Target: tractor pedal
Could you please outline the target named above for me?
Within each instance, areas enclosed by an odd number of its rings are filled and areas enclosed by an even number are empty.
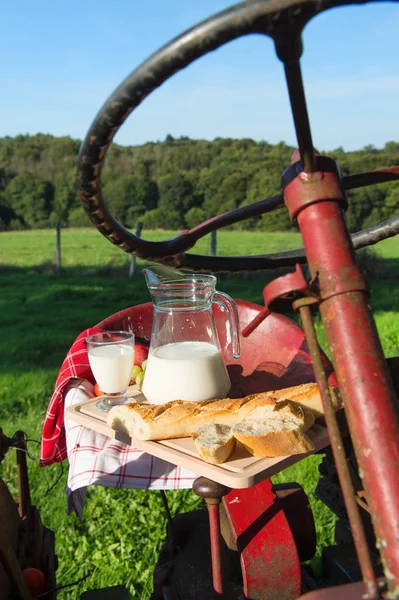
[[[128,592],[124,585],[119,585],[100,589],[96,589],[83,592],[80,597],[80,600],[130,600]]]

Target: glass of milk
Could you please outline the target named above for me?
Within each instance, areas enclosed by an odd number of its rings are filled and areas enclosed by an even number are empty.
[[[198,401],[225,397],[232,386],[223,357],[213,317],[212,304],[219,304],[226,312],[226,339],[231,348],[234,358],[239,358],[240,352],[239,327],[237,307],[232,299],[226,294],[216,291],[216,277],[206,274],[189,274],[162,267],[154,267],[143,270],[154,305],[153,324],[149,352],[142,390],[147,400],[152,404],[162,404],[175,399],[190,401]]]
[[[134,334],[130,332],[120,331],[103,331],[103,332],[90,335],[86,339],[86,346],[88,353],[88,357],[90,366],[95,379],[104,395],[97,405],[101,409],[108,410],[113,406],[120,404],[124,404],[128,401],[126,391],[129,384],[134,363]]]

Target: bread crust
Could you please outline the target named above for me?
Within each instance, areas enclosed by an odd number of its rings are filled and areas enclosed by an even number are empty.
[[[215,424],[203,427],[192,435],[196,449],[203,460],[211,464],[223,464],[230,456],[235,449],[236,441],[231,432],[231,427]],[[207,442],[207,436],[213,438],[212,443]]]
[[[237,399],[207,400],[203,402],[186,402],[182,400],[175,400],[162,405],[152,405],[138,402],[121,406],[114,406],[109,412],[107,418],[107,425],[134,439],[152,441],[189,437],[201,427],[215,423],[232,427],[247,418],[266,420],[276,417],[276,411],[281,413],[279,420],[290,420],[295,423],[295,427],[305,432],[314,424],[314,415],[299,405],[286,400],[278,402],[266,393],[252,395]]]
[[[312,412],[316,418],[324,415],[324,410],[317,383],[306,383],[279,390],[275,390],[267,392],[277,400],[287,399],[298,404],[304,408]],[[342,407],[342,401],[338,389],[332,386],[329,386],[334,410],[337,410]]]
[[[246,423],[244,422],[234,427],[232,431],[234,436],[247,450],[251,455],[261,458],[269,457],[270,458],[295,455],[305,453],[313,452],[315,448],[314,444],[306,434],[297,429],[278,431],[271,431],[263,435],[251,435],[244,432],[242,426]]]
[[[201,427],[216,423],[232,427],[247,418],[266,420],[276,417],[276,412],[282,412],[278,420],[290,420],[294,422],[296,427],[305,432],[314,424],[314,415],[297,404],[287,401],[276,402],[268,393],[251,395],[241,399],[210,400],[202,402],[187,402],[180,400],[172,401],[163,405],[151,405],[143,403],[135,403],[113,407],[109,412],[107,418],[107,424],[114,429],[136,439],[147,441],[153,441],[185,437],[189,437]]]
[[[141,440],[160,440],[185,437],[189,437],[201,427],[209,424],[216,423],[232,427],[257,408],[263,407],[265,411],[272,411],[276,401],[264,394],[259,402],[256,394],[240,399],[218,399],[201,402],[188,402],[181,400],[172,401],[163,405],[151,405],[144,403],[134,403],[113,407],[109,412],[107,418],[107,425],[133,438]],[[244,406],[246,411],[241,412]]]

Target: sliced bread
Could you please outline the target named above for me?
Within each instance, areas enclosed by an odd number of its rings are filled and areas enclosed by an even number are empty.
[[[193,434],[194,444],[201,458],[205,461],[211,464],[222,464],[230,457],[235,447],[236,441],[231,432],[231,428],[227,425],[215,424],[211,424],[201,427],[198,431]]]
[[[295,426],[293,422],[280,422],[276,420],[258,421],[247,419],[236,425],[232,428],[232,433],[237,440],[254,456],[263,458],[268,457],[272,458],[275,457],[287,456],[311,452],[315,450],[314,444],[306,434]]]

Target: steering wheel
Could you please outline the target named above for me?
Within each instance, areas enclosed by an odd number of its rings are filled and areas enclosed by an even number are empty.
[[[222,227],[284,207],[283,194],[277,195],[214,217],[168,241],[152,242],[139,238],[120,224],[111,214],[102,196],[101,173],[107,151],[117,131],[134,109],[153,91],[174,74],[202,56],[241,36],[256,33],[267,35],[273,39],[277,56],[283,63],[298,144],[300,158],[304,171],[311,172],[316,169],[314,151],[300,64],[302,49],[301,37],[304,26],[316,15],[329,8],[358,3],[345,0],[247,0],[219,13],[188,30],[164,46],[144,62],[125,79],[107,100],[95,118],[81,146],[78,163],[79,196],[88,215],[97,228],[108,240],[128,253],[147,259],[172,266],[195,270],[226,271],[251,271],[269,269],[306,262],[304,251],[300,249],[286,252],[243,257],[239,256],[220,257],[190,254],[185,253],[203,236]],[[351,236],[356,249],[373,244],[399,233],[399,215]],[[347,176],[341,179],[341,185],[346,190],[399,179],[399,166]],[[369,0],[361,0],[362,4]]]

